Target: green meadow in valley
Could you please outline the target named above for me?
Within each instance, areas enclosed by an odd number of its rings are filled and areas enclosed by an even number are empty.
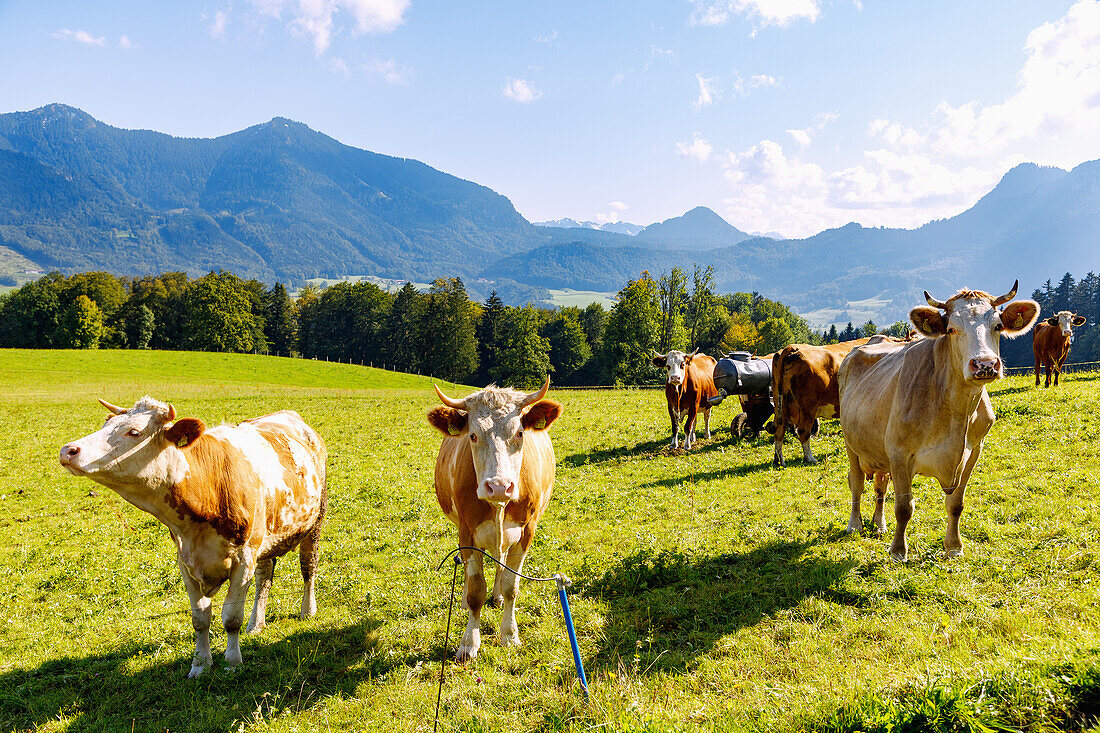
[[[715,434],[688,453],[671,450],[663,393],[652,391],[551,391],[566,413],[551,429],[558,459],[558,481],[525,568],[538,576],[561,571],[574,580],[571,603],[591,689],[589,703],[580,692],[553,586],[523,582],[516,610],[523,647],[507,650],[496,645],[499,610],[485,610],[482,651],[475,662],[447,666],[439,729],[473,731],[557,730],[688,731],[1088,729],[1100,708],[1100,373],[1069,375],[1057,389],[1035,389],[1027,376],[1007,378],[990,389],[998,418],[966,495],[963,559],[943,559],[944,494],[930,479],[918,478],[908,565],[890,562],[884,537],[847,537],[847,463],[836,421],[826,421],[813,447],[822,464],[774,470],[769,440],[733,442],[727,428],[735,412],[728,403],[713,410]],[[348,365],[244,355],[119,351],[0,351],[0,730],[79,731],[198,731],[431,730],[452,572],[434,568],[458,537],[435,503],[431,479],[439,438],[423,417],[436,400],[429,379]],[[217,424],[293,407],[325,438],[329,448],[330,507],[323,536],[316,618],[299,620],[301,580],[293,556],[279,565],[263,633],[242,637],[243,666],[232,672],[221,663],[225,637],[217,620],[211,628],[216,668],[197,680],[185,680],[194,644],[188,609],[167,529],[98,484],[68,476],[56,461],[60,445],[99,428],[104,416],[96,397],[126,406],[145,393],[173,402],[179,413]],[[446,655],[452,655],[465,618],[458,606]],[[447,385],[454,397],[469,389]]]

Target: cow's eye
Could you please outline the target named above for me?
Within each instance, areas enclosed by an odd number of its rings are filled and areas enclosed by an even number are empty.
[[[999,332],[1004,330],[1004,326],[1003,324],[998,322],[994,326],[994,331]]]
[[[953,335],[957,333],[957,329],[953,327],[949,327],[946,331],[947,336],[948,335]]]
[[[472,443],[476,443],[477,441],[477,437],[475,434],[471,433],[470,435],[470,439]]]
[[[524,433],[523,429],[519,429],[516,434],[515,438],[517,441],[522,439],[524,434]]]
[[[133,437],[138,437],[140,434],[140,430],[136,429],[130,429],[127,433],[128,436]]]

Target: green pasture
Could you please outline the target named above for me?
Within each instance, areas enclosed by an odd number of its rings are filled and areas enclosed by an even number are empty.
[[[1069,375],[1058,389],[1034,389],[1026,376],[1006,379],[991,391],[998,418],[965,498],[963,559],[943,559],[944,495],[930,479],[918,479],[908,565],[892,563],[883,537],[847,537],[847,466],[836,421],[826,421],[813,449],[821,464],[803,465],[792,442],[786,470],[772,469],[770,442],[732,442],[730,404],[714,409],[715,435],[687,453],[671,450],[661,391],[556,391],[566,413],[553,427],[559,480],[525,568],[539,576],[561,571],[576,581],[570,597],[593,697],[586,703],[579,690],[553,587],[523,583],[517,609],[522,648],[497,647],[498,610],[485,610],[482,653],[474,663],[447,665],[440,728],[445,731],[587,730],[612,731],[960,730],[1090,728],[1100,703],[1100,374]],[[253,356],[162,352],[0,351],[0,730],[77,731],[427,731],[432,727],[451,574],[434,568],[457,536],[433,499],[432,474],[439,439],[423,418],[435,401],[429,379],[353,366]],[[96,396],[125,405],[146,393],[174,403],[180,415],[234,421],[287,407],[298,410],[329,444],[330,511],[325,526],[315,619],[298,620],[301,586],[295,557],[279,564],[264,631],[242,639],[243,667],[223,669],[224,631],[212,627],[216,669],[187,681],[194,636],[167,529],[101,486],[66,475],[56,463],[59,446],[103,424]],[[465,617],[459,613],[446,654],[452,654]]]

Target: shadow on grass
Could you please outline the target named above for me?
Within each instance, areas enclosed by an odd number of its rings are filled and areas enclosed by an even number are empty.
[[[156,644],[133,644],[107,655],[53,659],[32,670],[16,669],[0,675],[0,729],[33,729],[64,716],[73,719],[67,731],[230,731],[259,719],[269,720],[285,711],[302,712],[330,696],[353,696],[360,682],[382,675],[404,660],[381,652],[376,633],[382,622],[369,618],[346,627],[304,630],[278,640],[242,639],[243,664],[235,670],[227,669],[215,648],[215,666],[196,679],[185,679],[190,666],[190,655],[148,666],[143,660],[156,654]]]
[[[627,558],[601,576],[580,583],[582,594],[606,603],[608,624],[594,659],[588,663],[595,669],[614,668],[619,664],[636,665],[639,673],[685,670],[698,656],[706,654],[720,638],[785,609],[795,609],[809,596],[849,606],[864,606],[868,600],[843,588],[843,579],[856,567],[853,561],[838,562],[804,555],[813,542],[778,541],[745,552],[696,557],[680,552],[640,552]]]
[[[991,396],[1006,395],[1027,392],[1034,389],[1034,385],[1029,385],[1027,386],[1023,386],[1009,387],[995,391],[996,392],[991,391]]]
[[[697,442],[689,452],[682,448],[683,434],[681,432],[681,447],[676,449],[671,448],[671,436],[664,439],[571,454],[560,459],[558,464],[577,467],[630,457],[684,455],[704,454],[740,443],[750,446],[771,446],[775,439],[764,431],[755,438],[736,438],[725,428],[713,430],[711,439],[704,438],[701,429],[697,435]]]
[[[735,465],[725,468],[701,472],[696,472],[686,475],[669,477],[639,484],[634,488],[665,487],[679,486],[685,483],[697,483],[745,476],[762,471],[772,470],[772,461],[770,457],[762,462]]]

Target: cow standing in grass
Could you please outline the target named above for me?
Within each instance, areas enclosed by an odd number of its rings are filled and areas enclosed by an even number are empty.
[[[698,412],[702,409],[705,426],[705,436],[708,440],[711,436],[709,424],[711,407],[709,399],[718,395],[713,376],[716,361],[708,355],[699,355],[697,349],[690,353],[673,350],[664,355],[655,352],[652,358],[654,366],[665,368],[667,373],[665,392],[672,433],[671,446],[677,449],[679,445],[680,422],[686,417],[684,428],[684,448],[689,451],[695,440],[695,425]]]
[[[549,376],[540,390],[532,394],[491,386],[461,399],[451,399],[436,387],[439,399],[444,403],[428,412],[428,422],[444,436],[435,465],[435,495],[445,515],[457,526],[460,547],[478,547],[519,573],[540,519],[549,502],[555,477],[555,454],[547,429],[561,415],[561,404],[544,398],[549,386]],[[469,613],[468,623],[455,657],[460,661],[475,658],[480,647],[480,614],[486,598],[483,555],[471,550],[462,550],[465,572],[464,600]],[[491,602],[503,606],[499,642],[504,646],[518,646],[520,641],[514,613],[519,581],[517,574],[497,567]]]
[[[1051,387],[1051,376],[1053,371],[1053,384],[1057,386],[1060,373],[1069,353],[1073,335],[1073,326],[1083,326],[1086,319],[1069,311],[1060,311],[1037,325],[1033,334],[1033,349],[1035,360],[1035,386],[1039,385],[1042,366],[1046,366],[1046,376],[1045,387]]]
[[[145,396],[128,410],[100,400],[109,413],[103,429],[61,447],[60,462],[72,475],[87,477],[105,486],[167,525],[177,550],[177,560],[191,605],[192,621],[198,637],[189,677],[196,677],[212,664],[209,634],[213,596],[226,581],[230,582],[222,610],[222,622],[227,634],[226,662],[232,667],[241,663],[239,636],[248,590],[255,574],[258,586],[248,630],[256,633],[264,627],[267,599],[277,558],[298,546],[304,586],[301,614],[304,619],[315,614],[314,579],[318,560],[320,531],[327,505],[326,471],[327,451],[322,439],[294,411],[282,411],[245,421],[236,426],[224,424],[207,430],[203,420],[177,417],[174,407]]]
[[[850,465],[848,477],[852,500],[848,531],[853,534],[863,529],[859,503],[865,480],[886,473],[894,483],[896,526],[889,554],[898,561],[907,560],[906,528],[913,512],[912,478],[918,474],[937,478],[944,492],[948,522],[943,546],[949,557],[963,554],[959,525],[966,486],[980,455],[983,441],[996,419],[985,386],[1004,376],[999,351],[1001,335],[1013,338],[1030,330],[1038,315],[1039,305],[1031,300],[1012,301],[1019,282],[1006,294],[997,298],[980,291],[962,290],[946,301],[939,301],[924,293],[929,306],[914,307],[909,316],[923,338],[907,343],[884,342],[855,348],[844,360],[839,370],[840,420]],[[881,498],[886,488],[875,483],[880,500],[875,523],[881,531]]]

